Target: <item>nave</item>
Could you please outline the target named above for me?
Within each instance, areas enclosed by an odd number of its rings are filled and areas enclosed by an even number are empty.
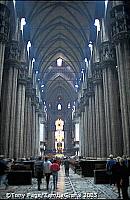
[[[108,184],[94,184],[94,178],[92,177],[81,177],[81,175],[75,174],[73,170],[71,168],[70,171],[69,177],[66,177],[64,171],[64,166],[61,166],[61,168],[59,172],[58,183],[58,187],[56,191],[53,190],[53,186],[52,177],[51,175],[50,182],[49,191],[46,190],[46,187],[45,178],[42,179],[41,190],[42,191],[37,191],[37,181],[34,177],[31,184],[33,185],[19,186],[10,186],[6,189],[6,191],[4,186],[0,188],[0,199],[49,199],[53,199],[57,198],[61,199],[65,199],[69,198],[69,199],[73,198],[86,199],[117,199],[118,196],[117,191],[115,186],[111,186]],[[129,188],[129,196],[130,194],[130,186]]]

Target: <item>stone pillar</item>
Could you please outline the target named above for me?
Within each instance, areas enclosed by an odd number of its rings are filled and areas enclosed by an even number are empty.
[[[88,157],[89,155],[89,149],[88,146],[89,148],[89,143],[88,132],[89,134],[88,129],[88,107],[89,103],[88,105],[88,99],[86,95],[86,89],[85,91],[85,95],[84,93],[85,97],[85,129],[84,127],[85,135],[85,157]]]
[[[32,121],[32,104],[31,106],[32,100],[31,101],[32,95],[32,81],[29,77],[27,80],[25,95],[26,95],[25,98],[25,119],[24,117],[25,122],[24,135],[24,156],[26,157],[30,157],[31,155],[31,137],[32,131],[31,133]]]
[[[16,107],[17,105],[16,112],[16,122],[15,135],[14,152],[14,157],[17,158],[22,158],[24,156],[23,152],[24,148],[23,144],[24,136],[24,119],[25,103],[25,87],[26,83],[25,68],[25,63],[21,63],[21,66],[19,70],[18,78],[18,82],[17,99],[17,103]]]
[[[118,83],[117,75],[114,50],[111,45],[109,41],[103,41],[100,47],[101,64],[103,76],[104,99],[105,111],[106,134],[107,144],[107,155],[111,154],[110,153],[114,154],[114,156],[117,156],[122,154],[122,150],[121,146],[122,142],[122,131],[120,117],[119,108],[120,110],[119,103]],[[120,134],[120,138],[119,136]]]
[[[0,3],[0,101],[1,99],[1,91],[2,85],[3,69],[4,56],[5,50],[5,44],[7,43],[9,36],[9,17],[10,13],[8,7],[5,5]]]
[[[39,155],[40,151],[39,153],[40,145],[40,134],[39,136],[40,132],[39,129],[40,125],[39,116],[39,99],[40,98],[36,97],[36,114],[35,112],[36,118],[36,139],[35,140],[36,150],[35,154],[38,155]]]
[[[88,78],[87,83],[87,96],[89,104],[88,109],[88,137],[89,153],[89,157],[97,157],[96,146],[96,141],[95,126],[95,106],[94,93],[93,89],[92,78]]]
[[[104,105],[103,92],[102,75],[102,70],[99,62],[97,62],[93,64],[93,81],[95,93],[95,106],[96,124],[96,128],[97,146],[97,157],[101,158],[105,158],[107,156],[106,147],[106,141],[105,126],[105,122]]]
[[[6,157],[8,157],[12,158],[14,155],[14,145],[15,127],[16,107],[16,103],[17,85],[18,69],[20,64],[19,63],[19,45],[17,41],[10,41],[7,46],[6,49],[6,55],[4,64],[3,81],[2,91],[1,112],[2,117],[1,124],[1,146],[3,146],[3,153],[4,153]]]
[[[32,102],[32,128],[31,126],[32,131],[30,132],[32,132],[31,136],[31,140],[32,142],[31,141],[32,145],[31,143],[32,149],[32,156],[37,156],[35,155],[36,151],[36,91],[37,90],[33,89]]]
[[[111,11],[111,28],[112,26],[111,32],[111,36],[116,48],[117,64],[118,69],[119,85],[120,96],[121,112],[122,121],[123,137],[123,153],[128,155],[129,157],[130,155],[130,25],[129,23],[130,19],[129,8],[130,10],[129,2],[125,3],[122,2],[124,1],[114,1],[113,3],[113,7]]]

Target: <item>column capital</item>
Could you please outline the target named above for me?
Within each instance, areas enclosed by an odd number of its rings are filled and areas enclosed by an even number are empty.
[[[27,78],[26,80],[27,77],[26,74],[26,70],[21,66],[19,69],[18,79],[18,83],[24,85],[26,85]]]
[[[117,5],[112,8],[110,12],[111,20],[111,28],[112,26],[111,32],[111,36],[114,43],[117,44],[121,41],[128,41],[126,40],[130,39],[130,27],[129,23],[130,19],[129,11],[129,7],[126,3],[122,4],[124,3]]]
[[[7,68],[11,66],[12,67],[19,68],[20,66],[19,57],[20,53],[19,42],[17,41],[11,40],[13,41],[9,41],[6,46],[5,53],[5,64]]]
[[[32,97],[32,79],[31,78],[27,78],[26,83],[26,96],[28,97]]]
[[[36,106],[36,89],[34,88],[32,88],[32,103],[31,101],[32,106]]]
[[[87,89],[86,93],[87,97],[93,96],[94,94],[93,82],[93,78],[91,77],[92,78],[88,78],[87,81]]]
[[[6,43],[8,41],[9,37],[9,24],[10,12],[8,8],[5,4],[1,4],[0,2],[0,40],[2,43]]]
[[[40,114],[39,109],[39,97],[36,97],[36,113],[37,111],[39,115]]]
[[[116,63],[116,55],[115,50],[113,44],[109,41],[105,41],[101,43],[99,48],[100,58],[100,64],[101,68],[114,67],[115,69]]]
[[[93,63],[92,73],[93,75],[93,84],[95,85],[103,83],[102,82],[102,69],[99,62],[95,62],[97,63]]]

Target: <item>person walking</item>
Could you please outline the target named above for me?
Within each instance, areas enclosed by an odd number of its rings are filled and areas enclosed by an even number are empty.
[[[122,157],[120,160],[121,172],[120,173],[121,177],[120,186],[121,184],[122,195],[123,199],[127,200],[130,199],[128,195],[128,191],[129,181],[129,173],[128,168],[125,163],[125,161]]]
[[[7,172],[9,169],[7,162],[4,160],[4,155],[0,155],[0,186],[5,185],[6,189],[8,188],[8,183]]]
[[[111,153],[109,156],[109,160],[108,158],[106,166],[107,172],[108,176],[109,174],[109,181],[111,186],[113,183],[113,178],[112,171],[112,167],[115,163],[116,165],[116,161],[117,160],[113,159],[113,155]]]
[[[41,182],[42,184],[42,179],[44,176],[44,164],[42,159],[40,155],[34,164],[34,172],[36,179],[37,177],[38,188],[39,192],[41,190],[40,187]]]
[[[57,189],[58,176],[58,172],[60,169],[60,167],[55,158],[51,166],[50,167],[51,173],[52,171],[53,181],[53,186],[54,188],[53,187],[54,190]]]
[[[45,157],[44,166],[44,171],[46,179],[46,183],[47,191],[49,188],[49,184],[51,172],[50,168],[52,164],[48,159],[48,157]]]
[[[68,158],[67,157],[64,161],[65,174],[68,178],[69,175],[69,169],[70,163]]]
[[[118,190],[118,198],[121,198],[121,193],[120,195],[121,188],[120,184],[121,178],[121,171],[120,158],[122,158],[118,156],[116,159],[116,165],[115,163],[112,167],[112,174],[114,182],[114,185],[115,183]]]

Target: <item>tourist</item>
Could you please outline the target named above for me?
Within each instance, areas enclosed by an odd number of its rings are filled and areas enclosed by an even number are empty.
[[[40,155],[34,164],[34,172],[36,179],[37,177],[38,187],[39,192],[41,190],[40,187],[41,182],[42,184],[42,179],[44,176],[44,164],[41,158],[41,157]]]
[[[44,171],[46,179],[46,181],[47,191],[49,188],[49,184],[51,172],[50,168],[52,164],[48,159],[48,157],[45,157],[44,166]]]
[[[64,161],[65,174],[68,178],[69,175],[69,169],[70,163],[68,158],[67,157]]]
[[[118,156],[116,159],[116,165],[115,163],[112,167],[112,173],[114,184],[116,184],[118,191],[118,198],[121,198],[120,192],[121,186],[120,187],[121,175],[121,169],[120,162],[119,162],[121,157]]]
[[[109,174],[109,180],[111,186],[113,182],[112,170],[112,167],[115,163],[116,165],[116,160],[113,159],[113,155],[111,153],[109,156],[109,160],[108,158],[106,166],[107,172],[108,176]]]
[[[125,161],[122,157],[120,160],[121,172],[120,173],[121,177],[120,186],[121,184],[122,195],[123,199],[129,200],[127,199],[129,199],[128,194],[129,179],[129,173],[128,168],[125,163]]]
[[[7,172],[9,169],[8,164],[4,159],[4,155],[0,155],[0,186],[2,186],[4,184],[6,187],[7,190],[8,184]]]
[[[53,185],[54,189],[53,187],[54,190],[57,189],[58,176],[58,172],[60,169],[60,167],[55,158],[51,166],[50,167],[53,177]]]

